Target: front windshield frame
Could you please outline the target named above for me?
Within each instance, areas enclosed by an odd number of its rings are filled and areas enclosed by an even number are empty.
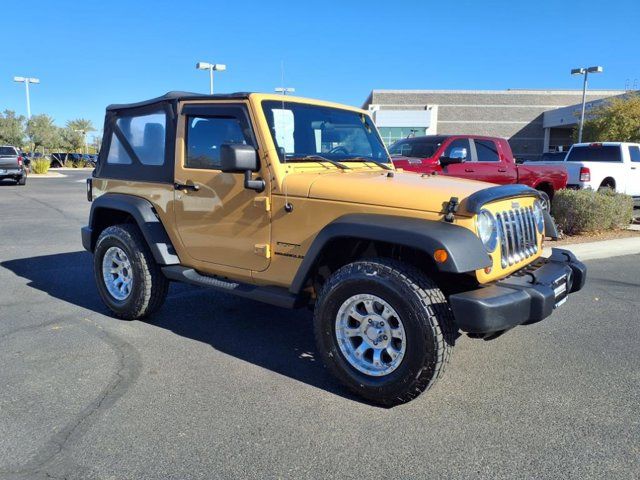
[[[285,100],[262,100],[260,104],[270,132],[271,138],[282,163],[297,162],[322,162],[324,158],[332,161],[343,162],[364,162],[381,163],[392,165],[392,161],[375,125],[370,116],[358,111],[337,107]],[[324,143],[341,143],[339,142],[325,142],[317,139],[317,131],[322,135],[323,130],[314,128],[314,124],[330,125],[335,136],[342,129],[362,125],[361,129],[351,128],[353,134],[357,136],[365,135],[358,140],[361,147],[370,148],[369,154],[347,150],[345,143],[332,147],[335,152],[324,150]],[[282,140],[282,143],[290,143],[286,148],[291,151],[285,151],[285,146],[280,146],[277,138],[285,132],[277,132],[274,111],[291,111],[294,124],[294,129],[288,134],[291,138]],[[300,115],[316,113],[317,117],[314,121],[302,121],[306,127],[296,133],[299,126],[296,122],[296,110]],[[341,119],[350,123],[334,124],[325,121],[332,118]],[[312,142],[311,132],[315,134]],[[290,149],[293,141],[293,150]]]

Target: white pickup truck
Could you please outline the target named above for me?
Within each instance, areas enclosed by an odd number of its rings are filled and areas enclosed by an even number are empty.
[[[557,165],[561,162],[565,166],[568,173],[567,188],[590,188],[596,190],[602,188],[611,188],[618,192],[632,196],[636,205],[640,204],[640,144],[636,143],[614,142],[605,142],[601,143],[581,143],[573,145],[562,161],[534,162],[538,165],[546,163]]]

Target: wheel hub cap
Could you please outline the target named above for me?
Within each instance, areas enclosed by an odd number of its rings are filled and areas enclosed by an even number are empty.
[[[107,290],[112,297],[119,301],[125,300],[130,295],[133,284],[133,274],[130,262],[125,252],[121,248],[113,246],[108,249],[103,257],[102,266],[102,271],[104,283]]]
[[[374,295],[360,294],[349,298],[341,305],[336,318],[335,329],[336,337],[342,353],[351,366],[363,373],[373,376],[384,376],[394,371],[400,364],[404,356],[406,349],[405,331],[401,320],[396,311],[384,300]]]

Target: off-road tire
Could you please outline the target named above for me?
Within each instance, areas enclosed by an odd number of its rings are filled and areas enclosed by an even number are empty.
[[[314,330],[318,351],[326,366],[348,389],[374,403],[386,406],[392,406],[410,401],[429,389],[442,374],[451,356],[457,332],[452,311],[443,293],[433,281],[420,270],[404,263],[388,259],[372,259],[351,263],[337,270],[326,282],[320,292],[315,306],[314,319]],[[375,295],[383,299],[393,307],[402,319],[406,335],[406,353],[396,370],[384,376],[371,376],[361,372],[351,365],[340,350],[335,331],[336,315],[345,300],[358,293]]]
[[[23,175],[20,179],[16,180],[16,185],[21,186],[27,185],[26,184],[27,175]]]
[[[150,315],[155,312],[161,307],[165,300],[170,282],[163,274],[160,268],[155,261],[150,250],[137,226],[132,224],[121,224],[108,227],[102,231],[96,243],[94,254],[94,276],[99,293],[104,303],[117,317],[128,320],[140,319]],[[132,267],[133,277],[133,287],[128,297],[121,301],[111,296],[106,287],[102,275],[102,268],[103,256],[112,245],[121,248],[129,258]]]

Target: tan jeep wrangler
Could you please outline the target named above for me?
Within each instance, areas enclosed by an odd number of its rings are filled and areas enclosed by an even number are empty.
[[[586,269],[570,252],[555,249],[549,258],[541,257],[544,236],[554,236],[554,222],[540,206],[536,191],[522,185],[500,186],[449,177],[396,172],[371,118],[362,110],[315,100],[250,93],[212,95],[172,92],[149,101],[107,107],[103,145],[96,170],[87,185],[92,208],[88,226],[82,229],[83,246],[94,255],[95,280],[104,303],[120,318],[135,319],[147,316],[162,307],[170,281],[188,282],[287,308],[313,306],[317,349],[329,369],[347,387],[373,402],[390,405],[409,401],[430,387],[443,371],[459,331],[485,339],[494,338],[514,326],[541,321],[585,283]]]

